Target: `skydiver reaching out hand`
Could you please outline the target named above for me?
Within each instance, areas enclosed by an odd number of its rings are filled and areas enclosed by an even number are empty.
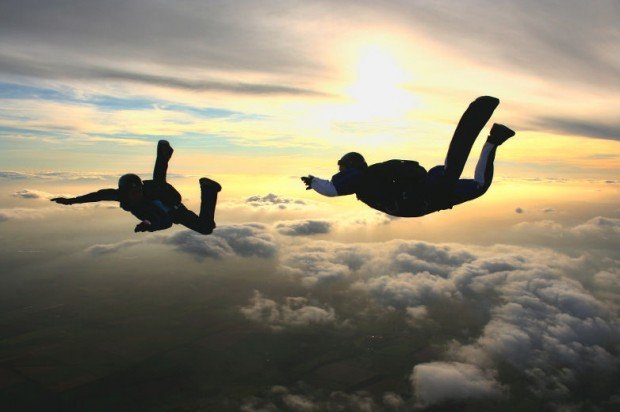
[[[483,195],[491,185],[493,174],[493,163],[497,147],[516,133],[502,124],[494,124],[483,148],[475,170],[475,179],[459,179],[475,140],[499,104],[499,99],[488,96],[481,96],[471,103],[459,121],[450,144],[444,165],[438,165],[427,171],[415,161],[407,160],[392,160],[368,166],[363,156],[355,152],[347,153],[338,161],[339,171],[330,181],[310,175],[301,178],[307,190],[312,189],[325,196],[339,196],[355,194],[359,200],[373,208],[394,216],[407,217],[417,217],[441,210],[451,208],[455,205],[472,200]]]

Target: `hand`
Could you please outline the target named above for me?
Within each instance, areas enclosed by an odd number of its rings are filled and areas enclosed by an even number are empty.
[[[167,159],[170,159],[174,151],[172,147],[170,145],[168,141],[164,140],[160,140],[158,143],[157,150],[158,156],[162,156]]]
[[[55,202],[59,204],[66,205],[71,205],[74,203],[72,199],[63,197],[56,197],[58,198],[54,198],[50,199],[50,201]]]
[[[302,182],[307,185],[306,190],[310,190],[312,187],[311,188],[312,181],[314,178],[314,176],[311,175],[304,177],[301,177]]]
[[[149,230],[151,226],[151,222],[147,220],[145,220],[135,226],[134,232],[145,232]]]

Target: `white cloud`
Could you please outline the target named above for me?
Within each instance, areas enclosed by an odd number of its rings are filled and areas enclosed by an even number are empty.
[[[566,226],[551,220],[545,220],[530,222],[522,222],[515,225],[513,229],[516,233],[529,236],[531,241],[544,242],[548,244],[556,244],[588,250],[596,248],[615,250],[620,242],[620,219],[597,216],[575,226]]]
[[[13,194],[14,197],[18,197],[24,199],[49,199],[56,196],[52,194],[47,192],[29,189],[23,189],[18,191]]]
[[[266,226],[254,223],[240,225],[229,225],[216,228],[211,235],[205,236],[190,230],[185,230],[174,234],[165,239],[164,243],[174,245],[177,250],[193,255],[199,258],[221,258],[225,256],[236,255],[244,257],[250,257],[273,258],[277,252],[277,246],[272,235],[267,232]]]
[[[287,394],[282,397],[282,399],[285,405],[292,410],[296,411],[305,412],[309,412],[318,410],[316,406],[313,401],[302,395],[291,394]]]
[[[0,222],[4,221],[13,220],[20,220],[41,219],[50,214],[54,213],[59,212],[58,208],[53,207],[39,208],[21,208],[4,208],[0,209]]]
[[[447,400],[461,400],[471,398],[484,398],[501,396],[503,391],[501,386],[490,373],[472,365],[455,362],[433,362],[415,365],[411,378],[416,399],[420,406],[427,406],[443,402]]]
[[[417,274],[405,273],[390,276],[388,275],[370,279],[364,282],[356,282],[352,287],[358,290],[363,290],[367,292],[377,299],[390,306],[399,306],[401,307],[422,305],[442,299],[458,298],[459,294],[452,281],[431,274],[427,272],[415,273]]]
[[[302,327],[312,325],[323,325],[335,322],[336,318],[334,309],[329,307],[323,308],[308,304],[308,299],[301,297],[286,297],[284,304],[279,304],[273,300],[263,297],[260,292],[255,291],[253,296],[250,300],[249,305],[241,308],[240,311],[248,319],[268,325],[274,330],[280,330],[286,327]]]
[[[620,366],[620,361],[612,346],[620,337],[620,321],[612,287],[618,284],[617,270],[608,268],[612,260],[601,261],[585,255],[571,256],[546,249],[531,249],[507,245],[480,247],[452,245],[437,245],[413,241],[395,241],[371,244],[344,244],[317,241],[287,248],[283,251],[282,270],[296,277],[307,287],[318,287],[330,280],[348,282],[352,291],[366,293],[380,306],[401,309],[406,322],[413,326],[422,327],[433,323],[436,307],[459,309],[462,305],[475,307],[481,314],[473,330],[480,330],[478,335],[470,335],[462,342],[455,341],[442,356],[470,366],[449,369],[465,375],[473,371],[479,376],[480,390],[473,388],[469,392],[480,395],[499,393],[499,383],[490,378],[500,363],[511,365],[528,381],[531,391],[542,399],[565,399],[586,375],[598,374],[604,383]],[[550,227],[572,236],[590,240],[599,233],[616,236],[616,219],[599,218],[568,228],[553,223]],[[605,285],[611,289],[611,298],[600,291]],[[424,396],[425,402],[434,402],[433,394]],[[594,287],[591,292],[584,285]]]

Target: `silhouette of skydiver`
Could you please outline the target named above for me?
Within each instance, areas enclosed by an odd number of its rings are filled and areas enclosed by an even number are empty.
[[[312,189],[325,196],[338,196],[356,194],[357,198],[372,208],[394,216],[407,217],[416,217],[446,209],[482,196],[491,185],[493,174],[493,163],[497,147],[516,133],[502,124],[494,124],[483,148],[475,170],[475,179],[459,179],[474,142],[499,103],[499,99],[488,96],[481,96],[471,103],[460,119],[450,144],[444,165],[435,166],[427,172],[418,162],[407,160],[392,160],[368,166],[363,156],[355,152],[345,154],[338,162],[340,171],[329,181],[309,175],[301,178],[308,190]]]
[[[200,216],[185,207],[181,201],[181,196],[177,190],[165,180],[169,161],[174,151],[168,141],[160,140],[157,147],[157,155],[153,175],[153,180],[143,180],[135,174],[126,174],[120,177],[118,184],[118,189],[110,188],[72,198],[57,197],[50,200],[65,205],[102,201],[118,201],[122,209],[130,212],[141,221],[135,228],[134,232],[156,231],[169,228],[174,223],[183,225],[190,229],[205,235],[211,234],[216,225],[214,220],[214,216],[218,193],[221,189],[219,183],[205,177],[199,180],[201,191]]]

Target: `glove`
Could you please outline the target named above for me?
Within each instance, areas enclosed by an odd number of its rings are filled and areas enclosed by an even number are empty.
[[[63,205],[71,205],[74,203],[73,199],[61,197],[56,197],[58,198],[53,198],[49,200],[55,202]]]
[[[307,185],[306,190],[310,190],[312,187],[311,188],[312,181],[314,178],[314,176],[311,175],[304,177],[301,177],[302,182]]]
[[[159,140],[157,148],[157,152],[158,156],[161,156],[166,159],[170,159],[174,151],[173,149],[170,145],[168,141],[164,140]]]
[[[151,226],[151,222],[147,220],[145,220],[135,226],[134,232],[144,232],[149,231],[149,230]]]

